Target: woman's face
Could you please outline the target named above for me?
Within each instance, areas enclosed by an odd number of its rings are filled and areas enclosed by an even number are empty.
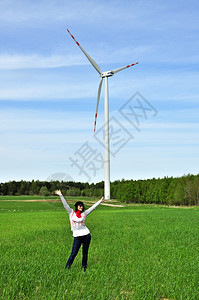
[[[78,205],[77,209],[81,212],[83,211],[83,206],[82,205]]]

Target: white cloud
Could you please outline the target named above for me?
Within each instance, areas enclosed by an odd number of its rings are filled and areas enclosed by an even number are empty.
[[[172,1],[166,2],[152,1],[125,1],[125,5],[120,1],[89,1],[82,3],[82,0],[72,1],[61,1],[57,2],[56,0],[26,1],[20,0],[16,1],[12,0],[1,0],[1,4],[0,17],[1,21],[12,23],[25,23],[29,27],[33,26],[35,27],[43,25],[48,26],[54,26],[54,23],[62,22],[67,23],[72,23],[74,27],[78,21],[78,24],[83,22],[89,25],[98,24],[101,26],[109,24],[109,28],[114,23],[114,27],[124,27],[143,28],[147,31],[152,29],[157,31],[164,29],[164,27],[171,29],[180,27],[193,29],[197,28],[197,23],[192,20],[197,20],[197,3],[191,0],[192,5],[184,2],[181,6]]]
[[[83,21],[89,23],[96,21],[101,24],[114,22],[112,20],[121,20],[126,23],[129,19],[134,22],[139,20],[139,15],[151,15],[149,14],[155,10],[149,5],[142,5],[138,2],[131,3],[131,1],[127,1],[126,6],[127,4],[128,9],[118,2],[112,1],[105,1],[97,2],[99,1],[85,2],[83,5],[81,0],[71,2],[67,1],[59,1],[59,4],[56,0],[28,1],[25,2],[21,0],[16,1],[12,0],[1,0],[1,8],[0,19],[4,21],[15,22],[26,22],[29,27],[34,21],[34,26],[38,26],[38,21],[41,26],[42,23],[67,22],[81,22]],[[131,12],[133,8],[134,13]],[[121,21],[119,25],[122,25]]]
[[[48,100],[61,99],[65,100],[87,98],[95,100],[97,96],[97,91],[99,83],[99,76],[89,64],[88,68],[83,66],[78,68],[58,69],[43,70],[39,69],[25,70],[9,70],[0,72],[0,100]],[[110,105],[115,98],[126,99],[130,98],[131,94],[139,90],[148,100],[161,102],[162,100],[185,101],[193,102],[198,100],[198,72],[183,72],[180,70],[174,72],[159,70],[151,72],[140,64],[126,71],[121,72],[109,80]],[[104,96],[104,85],[102,88],[102,99]],[[35,66],[40,64],[38,61]],[[28,63],[24,65],[28,67]]]
[[[82,112],[77,109],[76,111],[49,111],[47,110],[39,111],[39,107],[37,110],[23,109],[1,109],[0,113],[1,125],[0,133],[26,132],[28,134],[39,134],[43,135],[44,134],[48,135],[49,133],[54,134],[65,134],[73,136],[72,131],[89,131],[89,125],[92,126],[94,119],[94,113],[90,112]]]
[[[54,55],[46,56],[34,54],[30,55],[15,54],[13,55],[5,54],[1,54],[0,57],[0,70],[8,70],[33,69],[54,68],[65,67],[77,65],[86,65],[86,60],[83,59],[83,56],[79,55]]]

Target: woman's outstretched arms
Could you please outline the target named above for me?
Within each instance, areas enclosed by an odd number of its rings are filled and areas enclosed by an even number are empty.
[[[62,194],[61,190],[56,190],[55,193],[56,195],[60,196],[60,198],[62,202],[64,207],[70,215],[73,211],[67,203],[65,199]]]
[[[91,213],[103,200],[104,202],[104,197],[101,198],[101,199],[88,209],[85,211],[86,216],[87,215]]]

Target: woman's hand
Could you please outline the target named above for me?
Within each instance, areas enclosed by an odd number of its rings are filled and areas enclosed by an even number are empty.
[[[61,196],[62,196],[61,190],[56,190],[55,193],[56,195]]]
[[[102,202],[104,201],[104,197],[101,198]]]

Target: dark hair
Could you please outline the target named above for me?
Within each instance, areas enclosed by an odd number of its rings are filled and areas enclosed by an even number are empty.
[[[78,209],[78,205],[83,206],[83,212],[84,210],[84,203],[80,201],[77,201],[74,206],[75,206],[75,211],[79,210]]]

